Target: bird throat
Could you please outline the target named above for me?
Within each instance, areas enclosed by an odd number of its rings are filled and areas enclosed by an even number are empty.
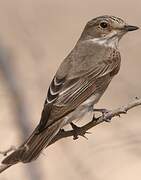
[[[102,46],[109,47],[116,49],[118,48],[119,38],[116,32],[114,31],[112,32],[106,36],[104,37],[90,39],[90,41],[92,41],[94,43],[98,44]]]

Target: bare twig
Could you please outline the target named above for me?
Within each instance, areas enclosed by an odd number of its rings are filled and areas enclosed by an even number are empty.
[[[114,110],[109,111],[108,113],[103,116],[103,115],[90,122],[83,126],[78,128],[77,135],[84,136],[88,130],[101,123],[106,121],[110,119],[110,120],[114,117],[116,116],[120,116],[122,114],[126,114],[128,110],[129,110],[137,106],[141,105],[141,99],[136,98],[135,100],[131,102],[124,106],[118,108]],[[60,130],[60,131],[52,140],[48,146],[61,139],[68,137],[74,136],[75,133],[74,130],[64,131],[65,130]]]
[[[131,102],[126,105],[110,111],[103,116],[103,115],[97,118],[96,118],[92,121],[91,121],[85,125],[81,127],[80,126],[77,130],[77,135],[84,136],[87,132],[88,130],[97,125],[108,120],[112,120],[113,117],[120,116],[122,114],[126,114],[128,110],[129,110],[140,105],[141,105],[141,99],[136,98],[135,100]],[[76,130],[71,130],[67,131],[63,130],[60,130],[58,134],[54,137],[48,146],[52,144],[61,139],[68,137],[73,137],[76,132]],[[10,167],[10,165],[3,165],[3,163],[0,167],[0,173]]]
[[[0,166],[0,173],[4,171],[10,167],[12,165],[8,165],[2,164]]]

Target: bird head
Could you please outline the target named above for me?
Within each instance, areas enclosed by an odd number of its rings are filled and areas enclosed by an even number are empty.
[[[130,31],[133,31],[139,29],[137,26],[128,25],[125,21],[120,18],[114,16],[110,16],[106,15],[107,16],[101,16],[94,19],[93,19],[87,23],[83,32],[81,38],[85,40],[91,40],[96,41],[102,44],[103,43],[113,42],[114,44],[114,41],[118,42],[124,34],[125,34]]]

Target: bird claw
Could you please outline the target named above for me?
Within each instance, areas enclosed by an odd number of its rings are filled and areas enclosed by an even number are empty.
[[[110,123],[111,122],[111,118],[108,119],[104,118],[104,121]]]
[[[92,134],[92,132],[86,131],[85,134]]]
[[[94,109],[94,111],[101,112],[103,114],[109,113],[111,111],[104,108],[101,109]]]
[[[86,134],[90,134],[90,132],[84,131],[82,131],[82,128],[75,125],[76,124],[70,123],[71,126],[74,132],[73,136],[73,140],[75,140],[79,138],[78,136],[84,137],[84,138],[88,140],[88,138],[84,135]]]
[[[111,111],[104,108],[100,109],[94,109],[94,111],[101,112],[103,117],[106,123],[107,121],[108,123],[111,122],[111,118],[108,118],[107,120],[107,113],[108,115]],[[93,117],[94,119],[96,118],[94,117]]]

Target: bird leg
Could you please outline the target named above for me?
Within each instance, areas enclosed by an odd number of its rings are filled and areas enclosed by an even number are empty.
[[[73,134],[73,138],[74,140],[78,139],[78,136],[81,136],[85,138],[85,139],[89,139],[85,136],[86,133],[89,134],[91,133],[83,130],[82,129],[82,128],[77,126],[73,123],[71,122],[70,124],[72,128],[74,133]]]

